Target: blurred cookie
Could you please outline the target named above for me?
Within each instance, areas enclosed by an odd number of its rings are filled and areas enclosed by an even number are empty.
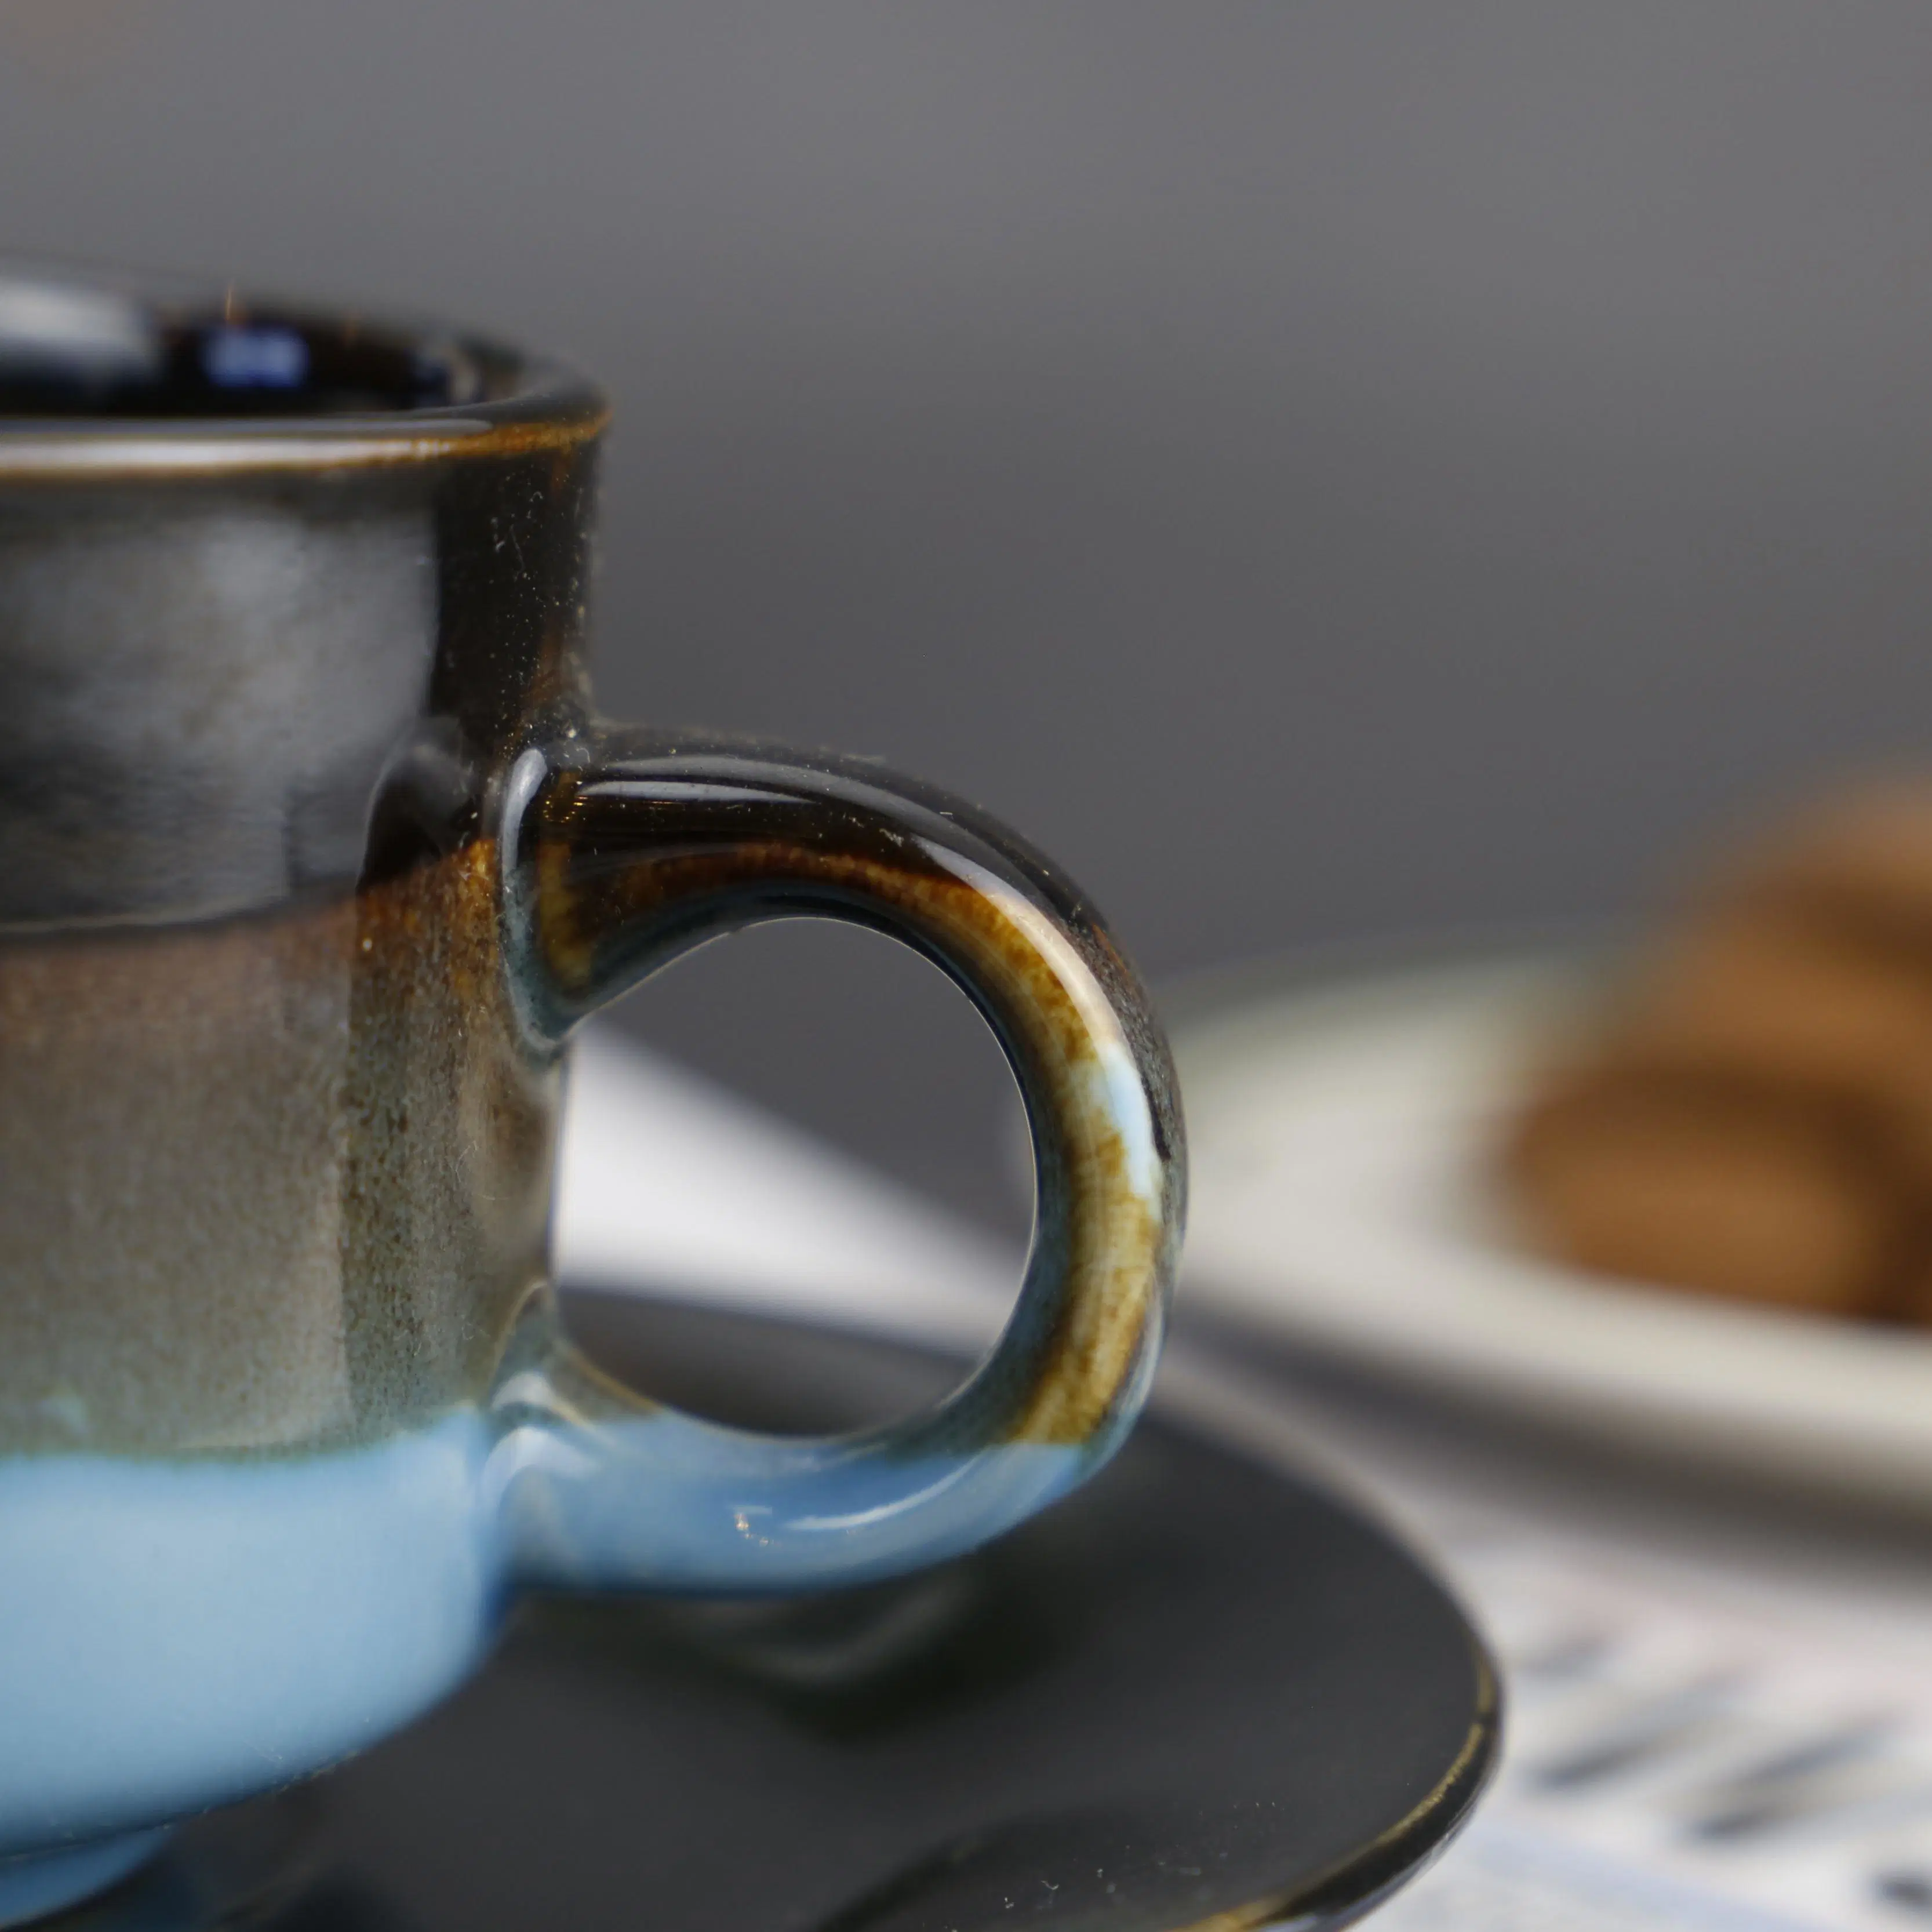
[[[1857,934],[1790,916],[1720,916],[1671,948],[1651,970],[1612,1052],[1624,1064],[1747,1084],[1797,1106],[1814,1102],[1861,1144],[1851,1151],[1883,1168],[1902,1186],[1932,1189],[1932,965],[1862,941]]]
[[[1610,1066],[1548,1094],[1522,1122],[1510,1148],[1510,1167],[1538,1244],[1583,1268],[1643,1282],[1836,1315],[1873,1314],[1885,1306],[1906,1220],[1895,1199],[1851,1157],[1828,1123],[1803,1108]]]
[[[1900,783],[1868,790],[1804,814],[1725,863],[1684,927],[1651,957],[1581,1057],[1546,1073],[1509,1144],[1508,1174],[1526,1219],[1541,1245],[1580,1266],[1661,1284],[1838,1314],[1894,1315],[1932,1322],[1932,1271],[1924,1231],[1932,1228],[1932,784]]]

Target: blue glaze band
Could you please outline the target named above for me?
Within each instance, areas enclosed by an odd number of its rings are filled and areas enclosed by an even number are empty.
[[[86,1454],[21,1456],[0,1462],[0,1856],[65,1846],[146,1827],[305,1774],[372,1743],[446,1694],[481,1660],[504,1600],[504,1562],[496,1520],[482,1501],[491,1440],[484,1416],[468,1408],[368,1447],[290,1456],[162,1460]]]
[[[8,1916],[8,1885],[24,1900],[113,1862],[109,1840],[313,1772],[376,1741],[447,1694],[482,1659],[514,1586],[742,1592],[801,1589],[880,1577],[964,1551],[1067,1492],[1109,1452],[1132,1406],[1102,1438],[1075,1446],[1010,1442],[968,1447],[976,1384],[912,1431],[816,1440],[758,1436],[640,1406],[592,1418],[564,1394],[584,1371],[546,1322],[547,1367],[532,1364],[507,1376],[492,1411],[465,1408],[376,1444],[295,1455],[154,1460],[76,1453],[0,1461],[0,1924]]]
[[[81,1848],[310,1773],[374,1742],[446,1695],[482,1659],[514,1586],[745,1592],[802,1589],[880,1577],[965,1551],[1067,1492],[1110,1452],[1138,1403],[1136,1388],[1100,1435],[1078,1445],[978,1441],[1000,1404],[998,1378],[976,1377],[950,1403],[908,1429],[817,1441],[755,1436],[629,1401],[579,1363],[547,1315],[536,1318],[489,1411],[468,1407],[373,1444],[288,1455],[152,1459],[79,1453],[0,1460],[0,1858],[72,1850],[62,1871],[88,1868]],[[58,1876],[51,1864],[15,1868],[22,1897]]]

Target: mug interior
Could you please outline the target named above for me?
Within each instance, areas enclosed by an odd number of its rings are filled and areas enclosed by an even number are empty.
[[[446,334],[369,322],[352,313],[330,314],[242,300],[231,290],[164,295],[0,264],[0,418],[192,418],[247,417],[324,418],[469,406],[502,398],[515,390],[519,372],[514,358]]]

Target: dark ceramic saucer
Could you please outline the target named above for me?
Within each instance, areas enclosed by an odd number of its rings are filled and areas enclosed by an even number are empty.
[[[1486,1772],[1496,1734],[1488,1666],[1462,1616],[1436,1585],[1381,1532],[1320,1492],[1156,1420],[1091,1487],[985,1552],[911,1581],[807,1600],[532,1603],[484,1676],[415,1729],[298,1792],[206,1820],[123,1889],[62,1924],[118,1931],[245,1924],[295,1932],[974,1932],[1043,1922],[1064,1932],[1344,1924],[1426,1861],[1464,1817]],[[666,1304],[588,1294],[572,1298],[573,1324],[597,1354],[641,1387],[732,1420],[816,1430],[911,1406],[957,1377],[956,1366],[896,1345]]]

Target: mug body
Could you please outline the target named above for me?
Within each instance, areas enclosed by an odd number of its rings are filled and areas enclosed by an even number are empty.
[[[79,1894],[141,1856],[164,1820],[305,1774],[368,1744],[449,1690],[478,1660],[511,1587],[783,1592],[878,1579],[968,1550],[1068,1491],[1113,1453],[1146,1396],[1178,1251],[1184,1191],[1181,1121],[1161,1032],[1106,926],[1062,872],[970,805],[855,759],[597,720],[584,684],[586,544],[602,400],[568,371],[448,333],[0,268],[0,1924]],[[940,964],[986,1016],[1013,1066],[1034,1136],[1036,1233],[1016,1308],[992,1354],[932,1411],[850,1437],[773,1439],[718,1428],[632,1396],[572,1354],[547,1289],[546,1226],[564,1049],[578,1021],[682,951],[745,924],[807,914],[887,932]]]
[[[316,1767],[369,1742],[449,1688],[485,1642],[502,1586],[492,1528],[475,1502],[489,1440],[481,1408],[520,1314],[542,1288],[560,1058],[520,1023],[503,964],[492,798],[520,748],[580,715],[584,556],[600,400],[574,378],[482,345],[83,282],[0,276],[0,1856],[146,1825]]]

